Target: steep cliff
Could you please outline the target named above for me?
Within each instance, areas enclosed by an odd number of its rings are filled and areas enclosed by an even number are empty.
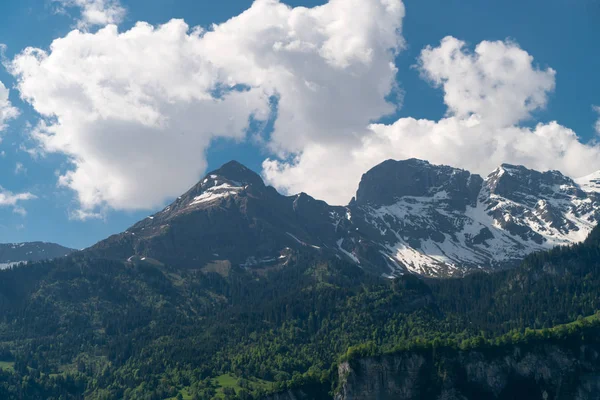
[[[588,400],[600,398],[600,365],[598,344],[579,344],[568,346],[557,343],[539,343],[534,345],[510,346],[484,350],[460,351],[437,351],[409,352],[370,358],[365,358],[343,363],[339,366],[340,388],[335,400],[385,400],[389,399],[400,400],[430,400],[523,399],[533,400],[566,399]]]
[[[492,339],[474,338],[460,342],[438,339],[428,342],[418,341],[400,351],[380,354],[375,343],[371,343],[349,349],[345,361],[338,365],[337,389],[334,396],[327,392],[325,384],[300,386],[271,396],[267,400],[325,399],[346,400],[465,400],[495,399],[500,400],[600,400],[600,312],[587,318],[549,329],[517,331]],[[313,389],[321,387],[320,393]],[[365,354],[379,354],[371,357]]]
[[[286,391],[271,394],[263,398],[263,400],[301,400],[332,399],[332,397],[329,393],[329,389],[328,385],[324,384],[321,385],[317,384],[313,384],[299,388],[286,390]]]

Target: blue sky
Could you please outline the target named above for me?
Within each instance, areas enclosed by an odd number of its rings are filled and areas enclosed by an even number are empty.
[[[498,135],[510,128],[535,130],[536,124],[557,121],[560,126],[559,141],[568,129],[574,131],[582,143],[590,143],[590,148],[574,150],[571,155],[553,165],[553,154],[541,159],[534,148],[523,151],[522,159],[532,167],[544,169],[555,168],[573,176],[580,174],[600,163],[592,144],[597,134],[594,128],[597,118],[593,105],[600,104],[600,53],[596,50],[600,36],[600,3],[593,0],[504,1],[454,0],[405,0],[406,13],[398,33],[405,40],[391,60],[397,68],[394,78],[401,90],[402,96],[392,95],[387,100],[396,103],[391,112],[381,104],[368,103],[369,93],[348,106],[360,109],[374,108],[371,114],[365,114],[365,129],[368,122],[380,122],[387,127],[402,119],[413,118],[437,122],[451,115],[465,120],[471,115],[480,113],[485,120],[491,113],[480,106],[468,106],[443,98],[454,89],[443,87],[443,82],[453,82],[460,73],[437,71],[435,62],[443,57],[440,41],[448,35],[465,42],[464,52],[471,55],[476,45],[484,41],[501,41],[506,44],[515,43],[534,59],[529,67],[540,85],[531,87],[515,78],[507,78],[511,85],[522,85],[525,98],[535,92],[543,97],[543,104],[525,111],[526,116],[502,125],[488,125]],[[43,155],[33,156],[23,149],[39,149],[40,145],[30,134],[41,119],[34,106],[44,101],[54,107],[39,88],[31,91],[38,102],[20,100],[18,83],[23,81],[23,77],[2,67],[0,79],[10,91],[10,101],[20,112],[20,116],[7,122],[0,145],[1,187],[13,193],[32,193],[36,198],[18,203],[27,213],[16,212],[13,206],[0,207],[0,242],[13,242],[40,240],[56,242],[76,248],[86,247],[111,234],[119,232],[157,210],[175,196],[173,186],[150,194],[163,201],[122,206],[129,199],[140,199],[143,195],[107,197],[83,206],[76,190],[85,193],[76,183],[57,187],[58,177],[73,169],[72,156],[64,151],[44,151]],[[198,146],[198,165],[190,165],[191,172],[177,187],[186,187],[194,183],[189,176],[194,175],[199,179],[204,171],[214,169],[230,159],[236,159],[269,178],[270,182],[282,190],[291,192],[303,190],[328,200],[348,197],[347,192],[356,184],[360,169],[375,163],[378,158],[358,159],[356,173],[349,173],[339,198],[327,181],[320,187],[314,181],[337,176],[334,167],[310,163],[310,152],[319,147],[346,143],[343,135],[332,135],[321,142],[314,136],[299,141],[285,135],[286,129],[282,122],[281,135],[271,139],[273,121],[286,112],[284,103],[278,115],[272,108],[262,127],[262,140],[249,139],[253,132],[214,138],[208,146]],[[29,46],[48,51],[52,41],[64,37],[82,21],[81,10],[75,3],[62,5],[48,0],[3,1],[0,5],[0,43],[6,45],[5,66]],[[157,26],[174,18],[182,18],[190,27],[199,26],[210,29],[211,24],[221,24],[252,6],[252,1],[240,0],[217,2],[189,0],[124,0],[117,4],[126,11],[118,23],[120,33],[132,29],[139,20]],[[484,162],[460,164],[469,154],[442,155],[424,152],[416,147],[410,152],[385,153],[381,158],[415,156],[445,163],[452,159],[460,167],[489,168]],[[330,128],[351,131],[356,127],[335,120],[325,121],[321,117],[305,122],[308,126],[328,132]],[[267,158],[276,159],[293,168],[268,173],[262,162]],[[427,45],[439,50],[425,67],[417,67],[421,52]],[[283,1],[293,7],[316,7],[326,1]],[[103,26],[92,24],[78,27],[94,36]],[[80,208],[97,217],[83,220],[73,217]],[[143,183],[148,187],[162,185],[149,175]],[[499,95],[488,90],[481,92],[493,100]],[[306,154],[306,160],[289,161],[299,154]],[[370,148],[356,147],[353,151],[366,154]],[[496,112],[518,113],[513,108]],[[589,160],[581,166],[573,159]],[[368,3],[379,3],[379,0],[356,0]],[[285,88],[279,85],[277,93],[285,93]],[[372,85],[371,75],[363,84]],[[292,62],[301,63],[303,58],[294,58]],[[89,153],[82,152],[78,155],[85,158]],[[556,72],[551,79],[549,68]],[[337,66],[331,74],[344,68]],[[179,157],[171,153],[175,163]],[[155,157],[166,156],[158,151]],[[177,152],[175,145],[168,151]]]

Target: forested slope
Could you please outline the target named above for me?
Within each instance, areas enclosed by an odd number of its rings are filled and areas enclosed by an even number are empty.
[[[161,399],[179,396],[191,398],[234,397],[249,398],[294,387],[308,387],[319,393],[330,392],[338,383],[338,362],[357,348],[378,354],[396,351],[416,343],[477,346],[508,333],[525,334],[525,328],[549,328],[595,313],[600,307],[600,234],[596,228],[586,243],[532,255],[518,269],[491,274],[477,273],[463,279],[424,280],[407,274],[392,281],[372,276],[355,265],[334,257],[324,258],[313,252],[295,252],[285,267],[243,268],[224,264],[196,270],[174,268],[149,261],[122,262],[91,258],[83,252],[65,258],[0,272],[0,359],[3,370],[0,380],[0,398],[13,399],[122,399]]]

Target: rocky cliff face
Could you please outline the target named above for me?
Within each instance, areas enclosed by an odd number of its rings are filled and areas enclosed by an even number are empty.
[[[318,400],[333,399],[329,393],[329,387],[322,385],[319,386],[307,387],[292,389],[282,392],[276,393],[263,397],[262,400]]]
[[[502,165],[484,179],[466,171],[413,159],[401,161],[389,160],[375,167],[363,176],[356,198],[348,207],[353,223],[363,235],[360,247],[370,247],[371,253],[380,252],[381,264],[387,263],[389,274],[393,275],[400,271],[407,270],[421,275],[438,276],[460,275],[477,268],[495,269],[513,266],[530,253],[584,240],[600,218],[600,201],[595,188],[598,181],[591,177],[576,182],[556,171],[538,172],[520,166]],[[349,251],[360,256],[360,248]]]
[[[341,391],[336,395],[335,400],[416,400],[470,400],[491,399],[588,400],[600,398],[600,363],[598,346],[583,346],[572,348],[548,344],[541,344],[527,349],[517,346],[484,351],[450,352],[439,354],[411,352],[395,355],[361,359],[340,365]]]

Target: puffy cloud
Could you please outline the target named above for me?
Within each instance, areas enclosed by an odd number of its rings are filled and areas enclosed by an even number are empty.
[[[600,135],[600,107],[598,106],[593,106],[594,111],[597,113],[598,113],[598,119],[596,122],[595,127],[596,133]]]
[[[65,8],[75,7],[80,9],[81,15],[77,22],[77,26],[81,29],[86,29],[93,26],[105,26],[111,24],[119,24],[125,16],[126,12],[125,8],[122,6],[119,0],[53,0]]]
[[[21,215],[25,215],[26,211],[20,204],[21,202],[34,199],[37,197],[30,193],[21,193],[15,194],[5,189],[0,186],[0,207],[12,207],[14,212]]]
[[[362,173],[386,159],[422,158],[438,164],[445,164],[468,169],[474,172],[486,175],[502,163],[520,164],[540,170],[557,169],[573,177],[583,176],[600,168],[600,147],[593,143],[584,145],[573,131],[555,122],[539,124],[533,128],[518,126],[518,122],[528,118],[532,112],[545,106],[548,94],[554,87],[554,71],[550,69],[542,70],[534,67],[532,57],[512,42],[481,42],[472,55],[465,48],[464,43],[452,38],[445,38],[439,47],[424,49],[419,60],[420,73],[436,86],[443,88],[449,116],[438,121],[403,118],[390,125],[372,124],[360,133],[360,143],[342,142],[335,146],[328,146],[318,142],[308,145],[289,162],[267,160],[263,163],[264,173],[269,182],[288,192],[304,191],[333,203],[346,204],[354,194]]]
[[[519,47],[516,43],[508,41],[484,41],[477,45],[473,54],[468,51],[464,42],[452,37],[445,37],[437,48],[427,47],[422,51],[419,61],[419,65],[422,75],[436,86],[443,88],[445,101],[449,114],[462,118],[476,114],[488,123],[503,126],[510,126],[530,117],[532,111],[545,107],[548,95],[555,87],[555,71],[550,68],[542,71],[533,65],[533,57]]]
[[[211,61],[223,68],[227,78],[261,87],[278,97],[277,114],[274,131],[269,139],[269,146],[283,155],[300,151],[313,141],[335,144],[342,140],[350,140],[370,122],[395,111],[396,106],[387,102],[385,98],[395,87],[396,68],[393,63],[394,57],[404,44],[400,31],[405,10],[401,0],[332,0],[324,6],[309,8],[292,8],[273,0],[257,0],[249,10],[207,33],[204,39]]]
[[[0,132],[7,128],[6,123],[10,120],[15,118],[20,114],[17,108],[13,107],[9,99],[9,91],[1,81],[0,83]]]
[[[230,90],[217,98],[213,93],[219,83],[219,72],[202,54],[202,40],[199,32],[188,33],[188,26],[182,21],[173,21],[157,28],[141,22],[129,31],[120,34],[113,24],[93,34],[74,31],[53,43],[50,52],[29,48],[15,58],[8,68],[17,76],[19,92],[45,119],[32,133],[46,152],[62,152],[70,157],[74,168],[61,176],[59,183],[76,191],[82,208],[88,210],[105,205],[121,209],[151,208],[161,204],[166,197],[178,194],[194,181],[206,166],[204,152],[214,135],[242,139],[251,114],[268,112],[264,91],[258,89]]]
[[[7,67],[17,79],[20,95],[44,118],[33,134],[43,151],[65,153],[72,162],[73,168],[60,176],[59,184],[77,191],[82,216],[94,215],[104,207],[123,209],[151,208],[180,193],[196,181],[206,166],[204,154],[213,138],[222,137],[243,140],[252,119],[267,120],[275,97],[277,117],[273,134],[260,138],[281,156],[297,153],[313,143],[328,145],[351,141],[359,145],[366,124],[396,110],[384,97],[395,89],[394,55],[404,46],[400,31],[405,8],[400,0],[334,0],[315,8],[291,8],[275,0],[258,0],[242,14],[205,32],[198,28],[190,29],[183,21],[173,20],[157,28],[141,22],[127,32],[119,32],[116,26],[110,25],[91,34],[75,31],[53,42],[49,51],[29,47],[11,61]]]

